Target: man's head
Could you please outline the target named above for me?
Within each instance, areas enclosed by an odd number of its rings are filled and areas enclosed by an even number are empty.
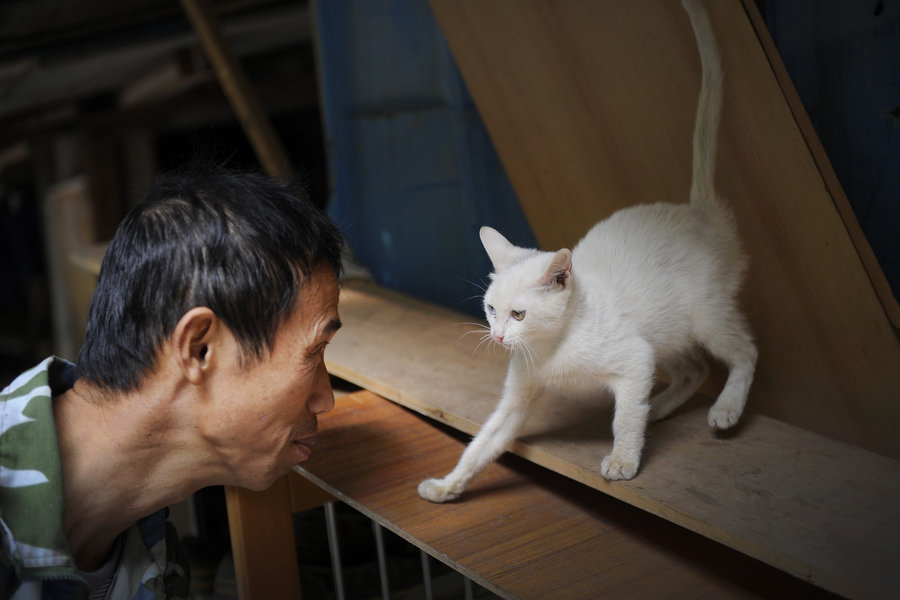
[[[308,202],[305,195],[262,175],[196,167],[159,177],[142,201],[122,222],[106,253],[90,310],[84,345],[78,358],[76,376],[115,392],[135,391],[155,364],[159,350],[184,315],[194,307],[208,307],[236,337],[243,362],[253,362],[271,353],[278,328],[294,310],[302,287],[322,264],[338,278],[341,271],[342,237],[331,221]]]

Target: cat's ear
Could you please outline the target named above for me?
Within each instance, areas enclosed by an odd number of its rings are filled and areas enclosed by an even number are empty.
[[[538,286],[552,289],[563,289],[568,285],[572,267],[572,252],[568,249],[564,248],[556,252],[548,268],[538,282]]]
[[[485,249],[494,267],[495,272],[500,272],[513,262],[521,252],[521,249],[512,244],[501,234],[492,228],[484,226],[480,230],[480,238]]]

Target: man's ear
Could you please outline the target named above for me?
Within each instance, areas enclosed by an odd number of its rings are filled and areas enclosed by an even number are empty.
[[[213,357],[214,347],[211,343],[215,336],[219,325],[219,319],[212,310],[206,307],[195,307],[184,314],[177,324],[171,338],[176,361],[186,379],[195,385],[201,383]]]

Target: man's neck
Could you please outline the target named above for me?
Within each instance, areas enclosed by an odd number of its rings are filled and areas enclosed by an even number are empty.
[[[118,536],[139,519],[185,498],[204,485],[202,460],[203,452],[178,424],[178,419],[171,409],[171,390],[150,386],[138,393],[105,397],[94,388],[78,380],[72,389],[54,399],[54,412],[59,433],[65,500],[65,530],[76,564],[86,572],[100,567],[108,556]],[[196,473],[197,479],[185,477],[181,473]]]

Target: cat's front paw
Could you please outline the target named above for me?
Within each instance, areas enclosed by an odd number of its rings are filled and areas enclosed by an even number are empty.
[[[736,425],[741,415],[742,410],[737,410],[724,408],[713,406],[708,413],[708,423],[710,427],[716,430],[722,430],[727,429]]]
[[[453,489],[453,486],[444,479],[428,479],[421,482],[418,487],[418,493],[421,498],[428,501],[436,503],[441,503],[454,500],[459,497],[460,492]]]
[[[628,460],[613,454],[611,454],[604,458],[601,464],[601,475],[606,479],[611,481],[620,480],[630,480],[636,476],[639,466],[639,461],[633,460]]]

